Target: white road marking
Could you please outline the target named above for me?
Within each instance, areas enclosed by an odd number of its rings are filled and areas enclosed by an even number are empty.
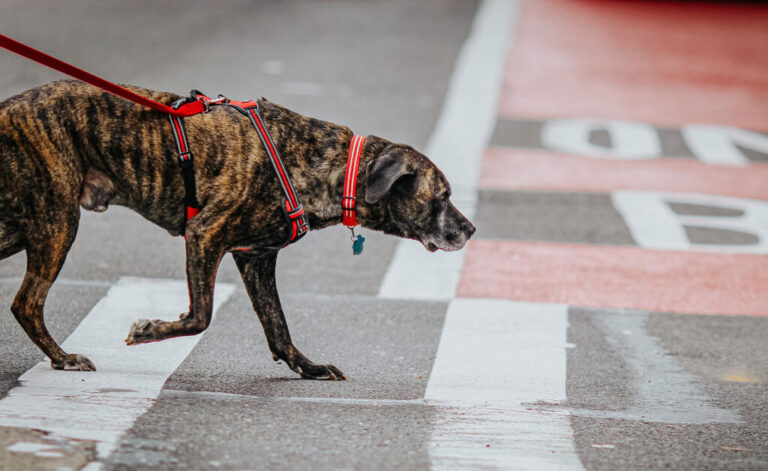
[[[242,394],[228,393],[209,391],[195,391],[164,389],[162,393],[165,396],[195,397],[220,400],[265,403],[292,402],[299,403],[331,404],[348,405],[377,406],[423,406],[428,404],[425,399],[398,399],[327,397],[254,396]]]
[[[658,338],[648,333],[646,328],[648,312],[640,312],[618,316],[615,312],[599,313],[592,317],[613,351],[621,355],[631,373],[632,406],[626,410],[616,411],[572,410],[573,414],[579,416],[619,419],[678,424],[737,423],[742,423],[743,419],[737,412],[717,407],[705,391],[700,381],[695,375],[688,373],[660,343]]]
[[[622,216],[634,240],[639,246],[647,248],[672,248],[685,249],[690,245],[684,228],[679,223],[676,215],[666,203],[657,194],[641,192],[618,191],[611,194],[612,203],[615,208]]]
[[[495,122],[499,91],[503,77],[503,66],[517,2],[508,0],[485,0],[480,7],[471,33],[458,57],[441,115],[427,147],[427,155],[445,174],[451,184],[454,204],[468,217],[472,218],[476,202],[476,190],[482,154],[490,139]],[[430,254],[418,242],[404,240],[399,243],[379,291],[379,297],[396,299],[449,300],[454,295],[465,252]]]
[[[768,253],[768,202],[750,199],[710,195],[630,191],[618,191],[611,194],[612,203],[624,219],[636,243],[645,248],[667,250],[688,250],[760,254]],[[701,227],[728,230],[752,235],[758,239],[754,244],[693,244],[688,238],[685,227]],[[668,203],[677,203],[690,204],[737,210],[743,213],[735,216],[696,216],[675,214]]]
[[[528,409],[523,403],[543,400],[560,401],[565,399],[567,308],[562,305],[528,304],[501,300],[457,299],[450,302],[437,355],[425,396],[427,402],[439,408],[430,449],[433,469],[583,469],[574,451],[569,411],[560,410],[545,411]],[[445,173],[452,186],[455,203],[469,218],[474,214],[480,163],[494,126],[504,61],[519,2],[508,0],[485,0],[480,6],[472,32],[459,57],[440,119],[428,145],[427,154]],[[379,297],[395,299],[450,300],[454,297],[464,259],[464,252],[430,254],[414,241],[400,241],[380,288]]]
[[[631,121],[570,118],[548,120],[544,122],[541,135],[542,144],[548,148],[562,152],[590,157],[635,160],[656,159],[661,157],[662,152],[660,139],[657,130],[649,124]],[[590,140],[590,133],[596,130],[606,130],[611,138],[609,147],[593,144]]]
[[[67,352],[86,354],[94,363],[98,372],[77,372],[52,370],[48,360],[42,361],[19,378],[21,385],[12,389],[0,402],[0,426],[24,427],[48,431],[67,438],[95,440],[99,457],[106,457],[115,449],[119,439],[154,402],[166,380],[197,344],[201,336],[186,337],[130,347],[125,345],[124,340],[133,322],[140,318],[176,319],[189,303],[186,283],[182,281],[121,278],[94,307],[62,345]],[[216,284],[214,312],[226,301],[235,289],[231,284]]]
[[[434,469],[583,469],[574,448],[568,410],[545,410],[530,408],[523,404],[542,401],[556,403],[566,400],[566,351],[567,309],[566,305],[521,303],[502,300],[478,299],[455,299],[449,306],[435,361],[425,395],[428,403],[442,408],[434,430],[430,453]]]
[[[62,448],[59,446],[50,444],[29,442],[17,442],[12,445],[6,448],[6,450],[14,452],[29,453],[37,454],[41,453],[57,452],[60,457],[62,453],[58,453]]]
[[[751,150],[764,154],[768,154],[768,137],[767,135],[734,127],[711,125],[693,124],[684,126],[681,130],[683,136],[689,148],[698,159],[707,163],[721,165],[744,166],[751,162],[738,147]]]

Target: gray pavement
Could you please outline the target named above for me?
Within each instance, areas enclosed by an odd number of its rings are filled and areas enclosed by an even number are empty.
[[[763,385],[768,375],[766,352],[763,348],[768,319],[718,316],[676,315],[631,311],[572,308],[569,314],[570,326],[568,340],[575,345],[568,354],[568,407],[572,411],[576,445],[586,469],[765,469],[768,458],[768,429],[764,426],[768,418],[768,392]],[[593,447],[611,443],[612,448]]]

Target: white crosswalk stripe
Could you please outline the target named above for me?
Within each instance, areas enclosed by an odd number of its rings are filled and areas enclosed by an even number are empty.
[[[52,370],[48,360],[42,361],[19,378],[21,385],[11,390],[0,402],[0,426],[22,427],[47,431],[63,437],[97,441],[98,456],[104,458],[113,451],[120,437],[131,427],[135,420],[151,407],[168,377],[187,356],[200,339],[200,335],[129,347],[123,342],[132,323],[139,318],[150,316],[171,320],[188,304],[187,285],[182,281],[121,278],[83,320],[62,345],[66,351],[84,354],[94,362],[97,368],[97,372],[77,372]],[[234,285],[217,283],[214,302],[214,312],[227,300],[234,290]]]

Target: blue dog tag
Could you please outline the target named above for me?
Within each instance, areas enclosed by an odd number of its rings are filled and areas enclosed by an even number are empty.
[[[357,235],[353,241],[353,245],[352,247],[354,256],[355,255],[359,255],[361,254],[363,250],[363,246],[365,239],[362,235]]]

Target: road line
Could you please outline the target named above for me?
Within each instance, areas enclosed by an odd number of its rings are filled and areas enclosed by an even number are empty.
[[[499,91],[503,76],[503,65],[518,2],[509,0],[485,0],[479,8],[471,33],[458,57],[441,115],[427,147],[427,154],[445,174],[451,184],[454,204],[468,217],[473,217],[476,202],[476,189],[483,151],[490,139],[495,123]],[[383,279],[379,292],[380,298],[445,300],[453,298],[465,252],[431,254],[415,241],[402,240],[398,244],[392,261]]]
[[[19,378],[21,385],[12,389],[4,399],[0,400],[0,426],[22,427],[44,430],[69,438],[97,441],[98,456],[103,459],[114,450],[121,436],[132,426],[136,419],[151,407],[168,377],[188,355],[200,339],[200,335],[129,347],[123,343],[132,323],[141,317],[175,319],[189,304],[186,281],[131,278],[121,278],[94,307],[62,345],[67,352],[86,354],[94,363],[99,371],[92,372],[53,371],[48,360],[42,361]],[[216,285],[214,311],[218,309],[234,291],[234,285],[220,283]]]
[[[697,377],[687,372],[660,343],[658,338],[648,333],[646,327],[649,314],[645,311],[624,315],[608,312],[593,315],[594,322],[603,333],[612,350],[622,356],[631,373],[631,385],[630,389],[633,393],[633,404],[630,408],[620,411],[606,411],[572,410],[573,415],[591,417],[624,419],[677,424],[743,423],[742,417],[736,412],[713,405]]]
[[[319,403],[349,405],[378,406],[404,406],[415,405],[419,406],[427,405],[426,399],[412,399],[408,400],[386,399],[352,398],[338,397],[293,397],[271,396],[257,396],[209,391],[195,391],[164,389],[161,394],[171,396],[196,397],[234,401],[251,401],[261,403],[288,402],[305,403]]]
[[[425,395],[427,402],[440,408],[433,435],[430,453],[434,469],[583,469],[574,448],[569,412],[565,410],[539,410],[523,405],[534,402],[560,402],[566,400],[566,362],[567,306],[558,304],[536,304],[486,299],[455,299],[449,306],[435,361]]]

